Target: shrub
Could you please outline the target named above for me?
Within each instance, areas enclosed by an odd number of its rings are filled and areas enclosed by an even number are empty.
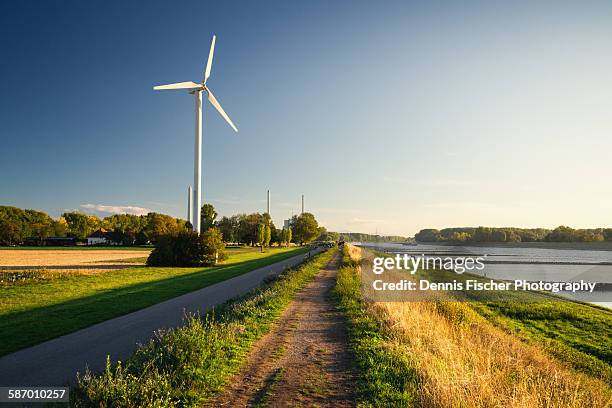
[[[226,260],[225,248],[222,238],[221,232],[215,228],[211,228],[200,234],[191,231],[181,232],[171,235],[165,235],[159,238],[154,249],[147,260],[147,265],[152,266],[170,266],[187,267],[208,266],[213,265],[218,261]]]

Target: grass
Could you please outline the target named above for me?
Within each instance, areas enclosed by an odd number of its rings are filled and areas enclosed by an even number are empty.
[[[361,294],[361,283],[359,271],[359,254],[355,247],[345,246],[343,257],[343,264],[338,273],[335,290],[339,303],[339,307],[346,317],[349,343],[353,352],[359,376],[356,386],[356,394],[359,406],[366,407],[408,407],[412,405],[416,394],[417,384],[417,377],[415,371],[404,354],[400,352],[389,342],[384,333],[381,323],[371,311],[372,306],[363,300]]]
[[[542,348],[562,362],[580,371],[603,380],[612,385],[612,312],[608,309],[551,295],[546,293],[523,291],[501,292],[489,292],[463,291],[452,293],[454,298],[464,301],[466,305],[483,317],[489,322],[526,342]],[[416,276],[434,281],[463,281],[467,279],[488,280],[479,276],[467,274],[458,275],[450,271],[424,271],[420,270]]]
[[[612,313],[608,311],[573,302],[560,300],[541,302],[499,302],[475,303],[471,306],[481,315],[485,317],[488,321],[530,343],[537,344],[561,361],[584,373],[600,378],[608,383],[612,384]]]
[[[262,254],[256,248],[251,250],[229,250],[230,258],[221,266],[205,268],[162,268],[140,267],[118,270],[87,276],[58,276],[54,279],[10,286],[1,288],[0,301],[0,356],[77,330],[108,319],[122,315],[245,273],[307,251],[307,248],[279,248]]]
[[[452,297],[462,301],[489,322],[524,341],[542,348],[562,362],[575,369],[612,384],[612,313],[609,309],[556,296],[546,293],[522,291],[513,292],[490,292],[462,291],[452,293]],[[480,276],[468,274],[458,275],[454,272],[441,270],[429,271],[419,270],[416,277],[438,282],[463,281],[467,279],[488,280]],[[376,256],[389,256],[378,252]]]
[[[185,326],[177,329],[161,331],[147,344],[140,347],[124,364],[107,362],[106,370],[98,376],[88,373],[78,379],[78,385],[71,395],[73,407],[138,407],[145,406],[184,407],[197,406],[222,389],[232,374],[236,373],[245,362],[247,354],[254,342],[267,332],[299,290],[310,281],[331,258],[334,252],[330,250],[312,258],[306,263],[296,269],[287,271],[266,286],[258,288],[245,297],[228,303],[222,307],[201,317],[191,317]]]
[[[338,293],[351,327],[350,336],[361,376],[359,389],[360,405],[365,406],[473,407],[586,407],[609,407],[612,395],[609,384],[573,369],[536,344],[531,344],[489,322],[466,302],[439,301],[433,302],[383,302],[369,303],[361,300],[360,275],[357,265],[342,269],[338,281]]]

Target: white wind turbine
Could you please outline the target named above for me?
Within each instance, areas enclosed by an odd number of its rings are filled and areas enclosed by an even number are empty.
[[[238,130],[221,106],[206,83],[210,76],[216,39],[215,34],[213,36],[203,80],[201,83],[190,82],[183,82],[164,85],[154,86],[153,90],[165,90],[188,89],[190,93],[195,95],[196,115],[195,138],[194,177],[193,202],[193,211],[189,211],[192,219],[190,220],[194,231],[200,233],[201,199],[201,165],[202,135],[202,93],[206,92],[208,100],[212,104],[231,127],[238,133]]]

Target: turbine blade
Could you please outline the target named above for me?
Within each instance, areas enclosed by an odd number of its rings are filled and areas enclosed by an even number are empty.
[[[203,85],[199,84],[193,82],[190,81],[186,82],[182,82],[163,85],[154,86],[153,89],[156,90],[163,90],[184,89],[188,89],[201,88],[202,86]]]
[[[212,105],[216,108],[221,115],[232,128],[237,132],[238,132],[238,130],[229,117],[223,109],[217,100],[212,93],[210,89],[208,89],[208,99]]]
[[[204,85],[210,76],[212,66],[214,51],[216,39],[216,35],[213,35],[207,63],[204,78]]]

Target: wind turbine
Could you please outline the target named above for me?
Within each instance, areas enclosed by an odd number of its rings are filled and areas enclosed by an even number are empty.
[[[201,228],[200,222],[201,212],[201,174],[202,160],[201,156],[202,144],[202,93],[206,92],[208,101],[212,104],[234,131],[238,132],[238,130],[221,106],[206,83],[210,76],[216,40],[216,36],[213,35],[207,63],[204,73],[203,79],[201,83],[196,83],[190,81],[154,86],[153,90],[171,90],[186,89],[191,91],[189,93],[195,95],[195,111],[196,115],[195,134],[194,180],[193,195],[193,211],[191,211],[191,222],[194,231],[199,233]]]

